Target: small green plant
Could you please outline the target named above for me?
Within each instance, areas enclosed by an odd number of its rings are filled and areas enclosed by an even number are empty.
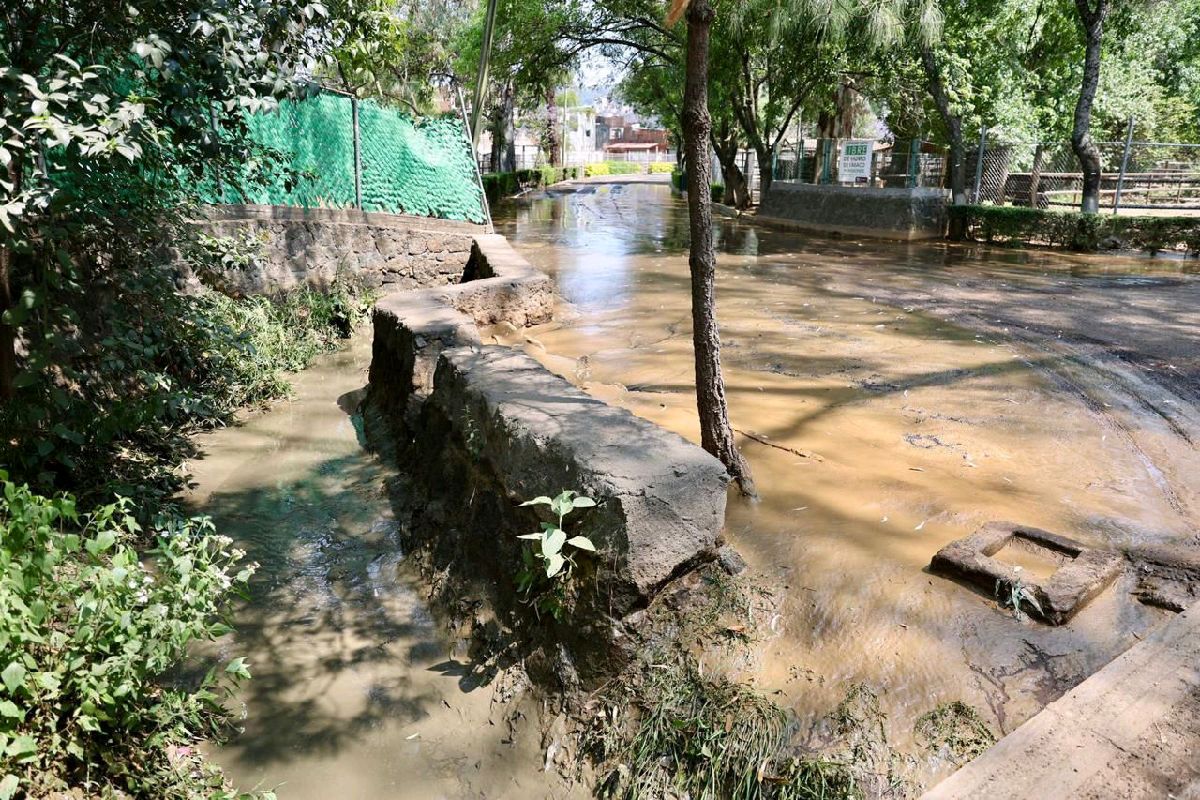
[[[594,507],[596,502],[589,497],[579,496],[574,491],[566,490],[553,499],[546,496],[540,496],[520,504],[524,506],[547,505],[557,517],[557,522],[543,522],[541,532],[522,535],[517,538],[540,541],[541,545],[535,556],[543,560],[546,577],[551,579],[561,574],[565,578],[569,577],[576,564],[572,552],[564,549],[565,544],[577,550],[595,552],[595,547],[588,537],[578,535],[568,539],[564,527],[566,516],[576,509]]]
[[[1044,614],[1033,590],[1020,579],[1021,566],[1013,567],[1016,576],[1011,582],[1006,582],[1002,579],[997,580],[995,588],[995,596],[1000,599],[1002,606],[1009,606],[1013,609],[1015,618],[1019,621],[1023,621],[1026,616],[1021,606],[1022,602],[1026,603],[1034,608],[1040,616]]]
[[[570,490],[565,490],[556,497],[540,496],[521,504],[525,506],[548,505],[558,521],[541,523],[542,531],[517,537],[539,543],[538,547],[522,549],[523,566],[515,578],[518,590],[539,615],[544,611],[559,621],[565,615],[566,586],[576,565],[575,558],[579,551],[595,552],[596,548],[588,537],[577,535],[569,538],[564,528],[566,517],[575,510],[595,506],[595,501]]]
[[[68,494],[46,499],[0,473],[0,798],[60,796],[125,796],[174,798],[223,795],[220,774],[199,760],[196,739],[213,735],[223,719],[223,689],[250,675],[245,660],[237,657],[218,674],[216,667],[193,689],[174,687],[162,678],[180,664],[193,640],[214,638],[230,630],[221,617],[228,599],[242,588],[255,567],[238,564],[244,555],[205,518],[165,520],[154,527],[155,545],[144,562],[132,545],[144,537],[129,500],[122,498],[84,515]]]

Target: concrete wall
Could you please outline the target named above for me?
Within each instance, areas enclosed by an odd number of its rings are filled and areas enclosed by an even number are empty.
[[[862,236],[908,240],[944,237],[946,230],[946,191],[939,189],[891,189],[809,185],[785,181],[774,181],[760,205],[756,218],[761,222],[799,229]]]
[[[231,236],[246,232],[263,240],[261,257],[247,269],[231,269],[208,279],[230,292],[245,294],[274,293],[306,284],[318,287],[328,286],[339,274],[374,288],[411,289],[459,282],[469,256],[474,237],[483,233],[483,225],[437,219],[336,209],[307,209],[278,206],[209,206],[209,218],[198,223],[210,236]]]
[[[518,598],[514,581],[530,543],[516,536],[538,530],[539,510],[519,505],[526,500],[571,489],[595,498],[597,506],[570,517],[567,532],[589,536],[600,552],[581,559],[565,601],[569,607],[567,622],[560,626],[543,614],[536,629],[564,647],[581,672],[599,673],[621,656],[623,620],[650,601],[669,580],[718,555],[729,478],[719,461],[677,435],[590,396],[517,349],[482,344],[478,325],[505,322],[520,326],[548,321],[555,301],[549,279],[514,253],[502,236],[478,236],[461,285],[392,294],[377,304],[366,418],[371,439],[386,431],[409,483],[404,494],[411,513],[399,514],[407,548],[427,553],[448,606],[481,597],[516,621],[534,613]]]

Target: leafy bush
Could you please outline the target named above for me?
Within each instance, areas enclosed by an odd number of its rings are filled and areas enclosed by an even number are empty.
[[[615,175],[628,174],[639,174],[644,171],[641,165],[635,162],[619,161],[606,161],[609,172],[607,174]]]
[[[612,174],[610,167],[610,163],[606,162],[600,162],[596,163],[585,165],[585,177],[602,176],[606,176]]]
[[[555,167],[547,165],[534,169],[522,169],[515,172],[497,173],[487,173],[482,176],[485,193],[490,203],[497,203],[501,198],[512,196],[524,191],[549,186],[564,180],[577,179],[580,174],[580,167]]]
[[[302,369],[315,354],[332,348],[365,313],[368,300],[340,281],[328,295],[306,288],[275,299],[256,297],[237,300],[209,289],[193,295],[178,294],[165,270],[96,279],[87,287],[64,287],[54,296],[63,320],[30,350],[14,402],[0,406],[0,465],[42,494],[71,490],[85,507],[120,493],[147,509],[176,491],[182,480],[174,466],[190,452],[189,433],[227,422],[238,408],[285,396],[289,387],[283,372]]]
[[[686,188],[686,173],[682,170],[677,168],[672,170],[671,175],[671,184],[674,189],[679,192],[683,192]]]
[[[1073,212],[1050,211],[1026,207],[992,206],[952,206],[948,209],[952,231],[961,231],[962,237],[993,243],[1009,243],[1043,245],[1093,252],[1103,247],[1122,247],[1152,252],[1180,249],[1193,254],[1200,254],[1200,217],[1150,217],[1089,215]]]
[[[676,169],[674,162],[654,162],[649,165],[649,174],[664,174],[671,173],[673,174]]]
[[[687,174],[684,170],[674,169],[671,172],[671,184],[674,190],[681,193],[687,191]],[[721,203],[724,197],[724,185],[719,183],[713,183],[711,186],[711,198],[713,203]]]
[[[69,495],[47,499],[11,482],[0,472],[0,747],[0,797],[9,798],[19,791],[32,798],[78,789],[93,797],[121,792],[155,798],[223,795],[220,775],[193,756],[196,738],[213,734],[222,717],[221,690],[229,681],[249,677],[244,658],[230,662],[218,679],[214,667],[194,692],[165,685],[161,678],[182,660],[190,643],[226,633],[220,610],[232,592],[245,583],[255,567],[238,565],[243,555],[227,538],[215,535],[211,522],[200,518],[164,523],[154,534],[155,545],[144,564],[131,545],[142,533],[129,500],[121,499],[81,516]]]

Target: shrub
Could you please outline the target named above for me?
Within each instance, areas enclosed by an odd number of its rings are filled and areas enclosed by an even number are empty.
[[[317,353],[331,349],[365,313],[369,303],[347,284],[338,281],[328,295],[305,288],[274,299],[259,297],[235,299],[210,289],[190,296],[176,292],[168,275],[162,271],[101,285],[99,295],[71,297],[77,327],[84,335],[46,337],[26,363],[17,400],[0,408],[0,465],[42,494],[71,490],[85,507],[120,493],[146,509],[175,493],[182,481],[175,465],[192,451],[188,434],[227,422],[238,408],[285,396],[289,388],[284,372],[302,369]]]
[[[249,676],[244,659],[234,659],[217,678],[214,667],[194,691],[167,686],[161,678],[181,662],[190,643],[227,632],[220,613],[231,592],[246,582],[254,566],[238,567],[242,554],[205,519],[176,520],[155,530],[155,548],[148,553],[152,567],[142,562],[131,545],[141,530],[128,499],[120,499],[82,516],[70,495],[47,499],[11,482],[0,472],[0,735],[0,797],[9,798],[19,791],[32,798],[77,789],[89,796],[109,796],[119,792],[155,798],[222,795],[219,773],[201,763],[191,747],[200,736],[212,735],[221,719],[221,686]]]
[[[643,172],[642,166],[638,163],[634,162],[620,161],[607,161],[607,166],[610,174],[614,175],[629,174],[638,174]]]
[[[610,162],[600,162],[596,163],[585,165],[585,177],[602,176],[606,176],[611,174],[610,166]]]
[[[1067,247],[1078,250],[1092,251],[1105,247],[1125,247],[1154,253],[1158,251],[1180,249],[1192,254],[1200,254],[1200,217],[1151,217],[1088,215],[1075,212],[1050,211],[1026,207],[990,206],[952,206],[948,209],[952,231],[959,231],[963,237],[993,243],[1013,243]]]
[[[724,195],[724,185],[719,183],[711,184],[711,198],[713,203],[719,203],[723,201]]]
[[[686,172],[677,168],[672,170],[671,175],[671,184],[674,190],[681,192],[686,189]]]
[[[654,162],[649,165],[649,174],[659,174],[674,173],[676,169],[675,164],[671,162]]]

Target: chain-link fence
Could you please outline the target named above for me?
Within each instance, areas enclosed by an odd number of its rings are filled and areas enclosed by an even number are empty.
[[[265,181],[228,181],[205,187],[206,200],[216,203],[247,203],[307,207],[352,208],[486,223],[487,217],[482,188],[463,121],[458,115],[428,117],[418,122],[399,110],[370,101],[323,92],[309,99],[281,102],[277,110],[248,117],[251,140],[281,153],[288,169],[267,175]]]
[[[817,139],[804,141],[780,152],[774,163],[773,176],[775,180],[797,181],[802,183],[887,188],[942,188],[945,184],[947,168],[947,148],[920,140],[900,140],[893,142],[867,140]]]
[[[1013,143],[985,133],[980,143],[968,153],[967,170],[971,201],[975,203],[1021,206],[1060,210],[1078,210],[1082,204],[1083,171],[1070,143]],[[1100,142],[1096,144],[1100,157],[1100,206],[1103,213],[1141,213],[1161,211],[1200,212],[1200,144],[1143,142],[1130,139],[1124,142]]]

